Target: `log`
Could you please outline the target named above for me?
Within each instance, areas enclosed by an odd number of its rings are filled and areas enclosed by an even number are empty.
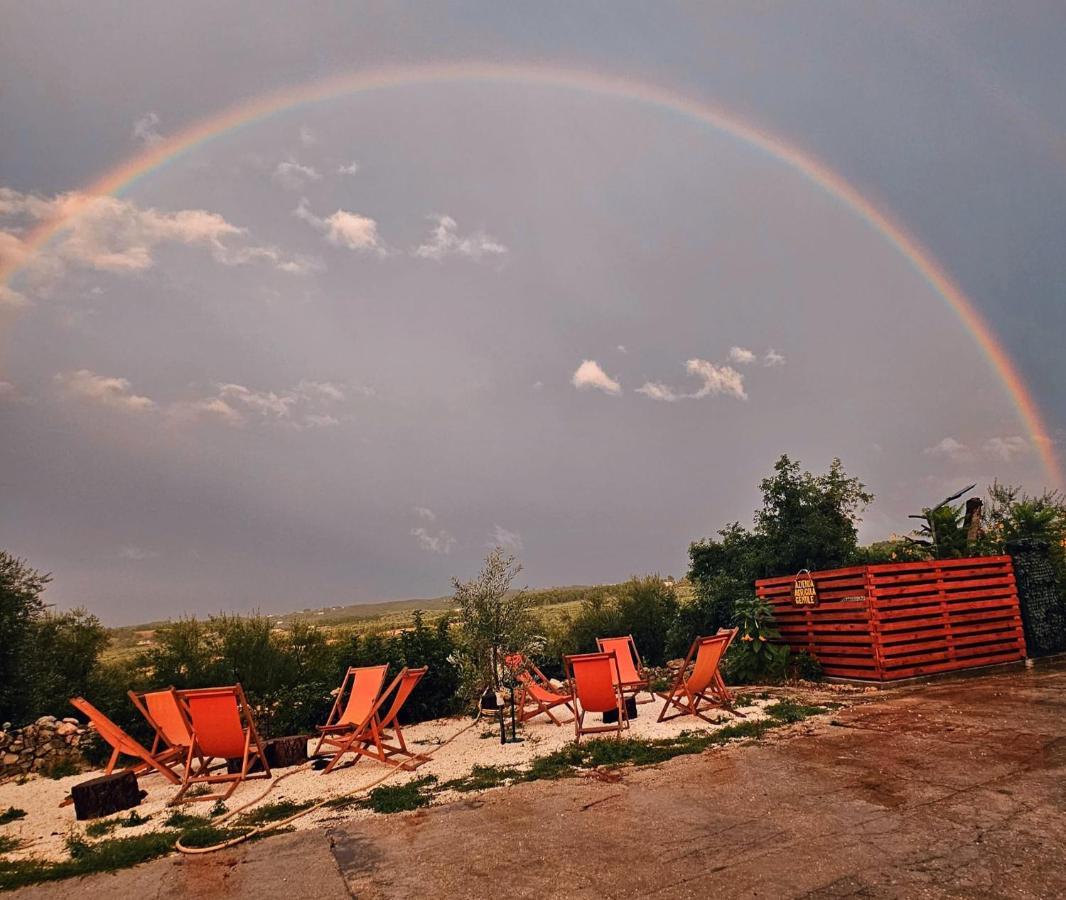
[[[283,768],[297,765],[307,762],[308,758],[307,747],[309,738],[305,735],[298,735],[265,740],[265,750],[268,763],[271,767]]]
[[[625,699],[625,706],[628,719],[636,719],[638,714],[635,696],[627,696]],[[618,722],[618,714],[617,710],[610,710],[602,713],[602,720],[604,724],[613,724]]]
[[[146,792],[139,790],[136,777],[132,770],[127,769],[122,771],[88,780],[72,787],[71,793],[77,820],[81,821],[103,817],[139,805]]]
[[[307,746],[308,737],[303,735],[266,739],[263,743],[264,749],[268,763],[271,768],[283,768],[301,764],[308,761]],[[231,775],[241,771],[241,758],[227,759],[227,770]],[[257,756],[252,761],[249,773],[262,771],[262,767]]]

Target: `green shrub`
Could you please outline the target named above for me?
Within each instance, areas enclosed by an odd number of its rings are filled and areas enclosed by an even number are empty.
[[[819,660],[807,651],[803,651],[791,657],[791,664],[795,677],[809,681],[818,682],[824,680],[824,673],[823,668]]]
[[[765,683],[783,679],[788,664],[789,650],[787,645],[779,643],[780,635],[773,623],[772,609],[766,601],[760,598],[750,597],[737,603],[734,622],[740,631],[730,648],[726,657],[725,674],[732,683]]]
[[[384,814],[415,810],[428,805],[432,800],[432,794],[427,790],[438,781],[434,776],[424,776],[400,785],[382,785],[371,790],[365,799],[357,801],[355,805]]]
[[[632,578],[608,591],[591,591],[582,601],[578,611],[565,614],[550,628],[546,663],[550,669],[563,654],[596,651],[596,638],[632,635],[645,664],[651,666],[663,665],[667,655],[668,633],[678,614],[678,601],[675,589],[657,574]]]

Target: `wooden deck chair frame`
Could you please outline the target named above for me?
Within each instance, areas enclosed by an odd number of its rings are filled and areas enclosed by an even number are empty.
[[[229,784],[228,789],[219,793],[191,796],[189,800],[200,801],[227,800],[243,781],[255,778],[271,778],[271,773],[263,742],[257,731],[248,701],[240,684],[229,686],[178,691],[178,696],[187,706],[192,729],[192,742],[186,753],[185,770],[180,789],[169,805],[177,805],[183,802],[189,789],[198,784]],[[241,769],[237,772],[222,771],[210,772],[210,766],[213,760],[220,757],[209,755],[201,744],[207,737],[202,727],[198,728],[194,703],[197,698],[215,695],[232,696],[237,707],[237,713],[243,733],[243,751],[240,757]],[[194,758],[202,761],[200,766],[195,772],[192,765]],[[250,771],[257,760],[262,769],[257,772]],[[237,759],[236,755],[225,759]]]
[[[549,680],[539,668],[532,661],[519,654],[508,657],[505,661],[508,666],[516,671],[520,685],[515,705],[519,721],[524,723],[533,719],[540,715],[546,715],[557,727],[573,722],[575,713],[572,694],[563,694],[552,688]],[[572,717],[564,719],[558,718],[551,710],[564,705]]]
[[[720,694],[727,702],[730,711],[739,716],[746,717],[745,714],[739,712],[732,707],[734,697],[732,693],[728,688],[721,673],[721,666],[720,664],[715,673],[715,683]],[[740,630],[737,626],[732,628],[719,628],[715,635],[720,637],[725,636],[729,637],[725,648],[722,652],[722,659],[724,660],[729,648],[735,639]]]
[[[647,676],[632,634],[611,638],[597,638],[597,645],[600,652],[609,652],[611,648],[604,646],[608,642],[614,643],[623,642],[627,645],[629,655],[632,660],[637,679],[622,683],[623,693],[633,697],[635,702],[644,703],[654,702],[655,697],[650,690],[650,680]],[[643,691],[647,691],[650,696],[645,700],[636,700],[637,695]],[[623,669],[619,658],[619,673]]]
[[[721,633],[708,637],[697,637],[693,642],[682,666],[668,692],[658,694],[665,702],[657,721],[663,722],[685,715],[693,715],[713,725],[714,721],[704,714],[707,710],[723,708],[731,710],[731,696],[727,690],[723,695],[724,681],[720,680],[720,664],[732,639],[729,633]],[[698,687],[691,684],[701,652],[716,652],[715,670],[709,677],[706,685]],[[687,672],[690,665],[694,667],[692,675]],[[672,709],[678,710],[671,715],[666,714]]]
[[[318,756],[323,745],[339,746],[342,742],[334,735],[348,735],[364,724],[366,716],[364,712],[357,721],[343,721],[352,693],[360,683],[358,678],[362,672],[370,679],[372,685],[377,682],[368,709],[373,709],[384,688],[388,665],[377,666],[348,667],[325,724],[316,728],[320,734],[319,740],[311,754],[312,757]]]
[[[77,710],[87,717],[99,736],[112,747],[112,753],[105,768],[105,774],[112,775],[121,756],[126,756],[140,761],[127,768],[134,772],[135,776],[157,772],[172,783],[177,784],[181,780],[171,767],[181,762],[181,749],[169,749],[156,753],[148,750],[90,703],[82,697],[74,697],[69,701]]]
[[[355,753],[354,765],[364,756],[386,763],[392,763],[394,757],[400,757],[402,762],[392,764],[409,771],[429,761],[429,756],[413,753],[408,749],[397,717],[410,695],[428,670],[427,665],[419,668],[403,668],[385,690],[381,692],[371,711],[360,725],[345,737],[335,741],[337,751],[323,771],[326,775],[335,768],[346,753]],[[387,711],[382,713],[386,703],[390,704]],[[387,742],[390,737],[394,743]]]
[[[579,743],[582,735],[615,732],[620,739],[623,730],[629,728],[629,721],[625,703],[625,695],[620,684],[621,679],[616,654],[612,651],[603,652],[567,655],[563,657],[564,669],[572,686],[575,732],[575,743]],[[590,662],[605,659],[613,669],[612,686],[616,699],[616,707],[618,715],[617,723],[595,726],[584,726],[584,719],[588,712],[580,701],[580,691],[575,672],[575,663]],[[606,710],[592,710],[593,713],[601,713]]]

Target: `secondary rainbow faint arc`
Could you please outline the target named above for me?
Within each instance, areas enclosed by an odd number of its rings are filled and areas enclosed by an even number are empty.
[[[785,163],[855,213],[899,251],[930,286],[956,312],[1003,383],[1053,485],[1066,484],[1042,414],[1017,367],[978,310],[929,252],[887,213],[878,208],[843,177],[802,149],[720,107],[651,83],[552,64],[451,63],[447,64],[385,68],[344,74],[259,95],[199,121],[120,164],[80,190],[87,197],[121,193],[149,173],[224,133],[296,107],[367,91],[424,84],[476,81],[569,89],[643,103],[698,120]],[[76,208],[64,217],[48,221],[28,233],[24,241],[27,256],[0,269],[0,283],[7,282],[30,257],[79,214]]]

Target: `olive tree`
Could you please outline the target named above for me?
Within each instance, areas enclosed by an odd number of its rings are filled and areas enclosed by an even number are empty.
[[[453,580],[457,617],[456,654],[464,695],[470,700],[487,687],[500,688],[503,657],[515,653],[527,654],[533,642],[534,621],[528,597],[523,590],[513,591],[511,585],[521,570],[520,562],[497,546],[488,555],[478,576],[469,581]]]

